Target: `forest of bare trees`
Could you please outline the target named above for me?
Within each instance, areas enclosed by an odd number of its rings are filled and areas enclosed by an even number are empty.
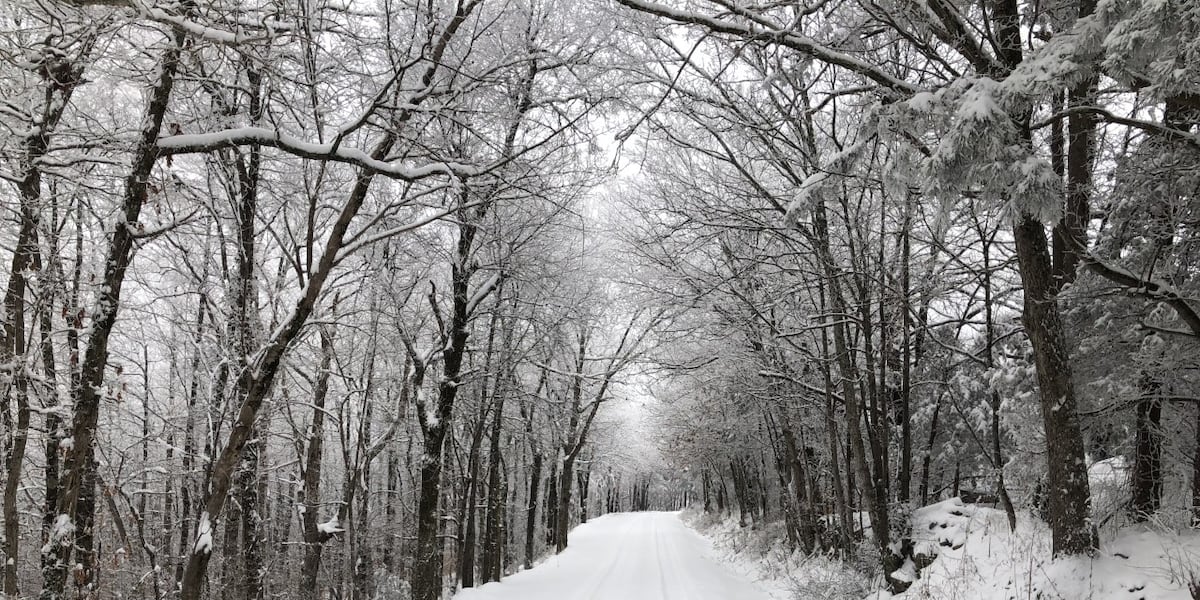
[[[1111,531],[1138,522],[1177,531],[1200,524],[1200,5],[1148,0],[818,0],[754,3],[725,0],[182,0],[13,0],[0,5],[0,402],[3,598],[408,598],[430,600],[505,577],[567,547],[569,530],[599,513],[657,509],[732,512],[746,528],[779,521],[791,549],[865,560],[894,593],[910,583],[892,575],[915,558],[907,523],[913,509],[950,497],[999,506],[1014,530],[1020,518],[1046,521],[1056,556],[1090,555]],[[1089,466],[1103,461],[1129,476],[1117,491],[1089,486]]]

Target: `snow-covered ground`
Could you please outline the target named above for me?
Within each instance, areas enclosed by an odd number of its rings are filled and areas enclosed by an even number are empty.
[[[462,590],[454,596],[455,600],[768,600],[769,596],[745,579],[729,571],[714,559],[710,542],[683,524],[678,513],[646,512],[605,515],[578,527],[571,532],[568,549],[532,568],[478,588]]]
[[[1102,543],[1095,556],[1052,560],[1050,531],[1044,522],[1027,512],[1019,512],[1017,531],[1010,531],[1004,510],[952,498],[918,509],[911,516],[911,535],[917,560],[909,560],[901,570],[912,584],[905,592],[894,596],[879,589],[884,585],[868,541],[862,544],[857,562],[847,562],[819,554],[807,555],[787,549],[782,522],[761,523],[757,529],[739,526],[737,517],[685,513],[685,518],[713,541],[715,558],[769,593],[776,600],[1162,600],[1189,600],[1200,598],[1200,530],[1174,530],[1158,525],[1129,525],[1102,531]],[[1120,495],[1103,489],[1093,477],[1092,492],[1099,497]]]
[[[1095,556],[1050,561],[1050,533],[1045,523],[1026,513],[1019,514],[1017,531],[1010,531],[1003,511],[971,504],[953,498],[914,511],[912,529],[916,553],[933,560],[899,599],[968,598],[975,600],[1002,600],[1034,598],[1137,600],[1189,600],[1194,597],[1189,587],[1200,583],[1200,532],[1168,532],[1145,526],[1130,526],[1118,532],[1113,540],[1103,543]]]

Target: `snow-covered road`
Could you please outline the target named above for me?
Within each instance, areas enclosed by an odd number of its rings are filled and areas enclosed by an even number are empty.
[[[454,600],[767,600],[767,596],[749,582],[729,572],[711,559],[709,543],[681,522],[677,513],[647,512],[608,515],[594,519],[570,532],[569,548],[560,555],[549,558],[533,569],[507,577],[500,582],[461,591]]]

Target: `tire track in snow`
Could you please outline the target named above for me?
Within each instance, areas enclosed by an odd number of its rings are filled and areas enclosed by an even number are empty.
[[[671,596],[671,589],[668,585],[666,575],[669,571],[668,565],[663,564],[663,558],[665,554],[662,546],[663,538],[661,531],[660,520],[653,520],[653,526],[654,550],[659,578],[661,596],[664,600],[668,600]]]
[[[605,584],[622,561],[623,554],[619,553],[611,553],[605,567],[596,577],[588,579],[588,584],[582,587],[579,595],[574,597],[584,600],[604,600],[604,594]],[[620,538],[624,544],[630,537],[630,532],[634,525],[633,521],[628,521],[619,530]]]
[[[533,569],[506,577],[503,581],[460,592],[454,600],[767,600],[768,596],[744,579],[729,572],[712,559],[707,542],[683,524],[676,513],[632,513],[608,515],[594,519],[571,532],[570,545],[563,553],[549,559]]]

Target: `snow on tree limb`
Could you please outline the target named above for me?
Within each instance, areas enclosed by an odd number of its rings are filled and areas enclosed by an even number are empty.
[[[922,87],[898,78],[868,62],[829,47],[812,38],[761,19],[755,19],[745,23],[737,23],[700,13],[677,9],[662,3],[645,0],[616,0],[621,4],[630,8],[668,19],[675,22],[702,26],[715,32],[735,35],[747,39],[758,39],[779,44],[826,63],[842,67],[882,85],[893,99],[922,91]]]
[[[242,127],[200,134],[183,134],[160,137],[157,143],[159,156],[170,156],[184,154],[206,153],[221,149],[254,144],[273,147],[299,157],[346,163],[361,168],[369,173],[406,181],[415,181],[441,175],[453,177],[471,177],[485,172],[486,168],[454,162],[437,162],[419,166],[400,164],[377,158],[360,149],[343,147],[333,143],[314,143],[298,139],[277,130],[255,127]]]

